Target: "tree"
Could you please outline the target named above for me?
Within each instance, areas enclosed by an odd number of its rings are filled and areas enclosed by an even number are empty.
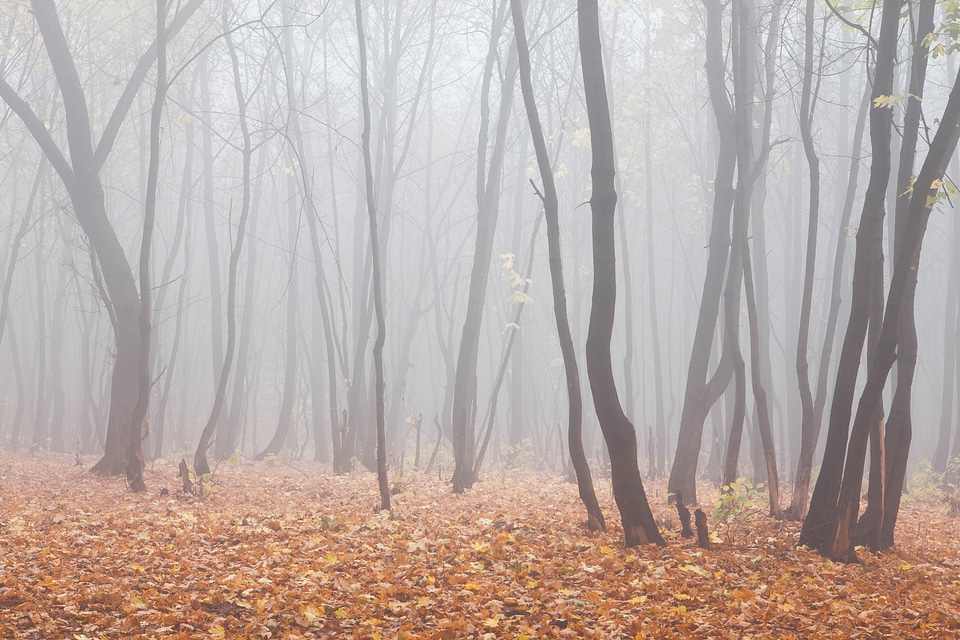
[[[247,115],[247,101],[244,95],[239,59],[232,37],[232,31],[227,13],[229,9],[225,8],[222,18],[223,37],[227,48],[232,66],[234,93],[238,109],[239,124],[242,138],[242,148],[241,208],[236,235],[231,251],[228,274],[227,315],[227,341],[213,405],[207,422],[200,436],[194,458],[194,471],[201,476],[211,473],[206,453],[219,420],[226,394],[226,389],[234,355],[236,340],[236,306],[237,272],[250,210],[251,159],[253,147]]]
[[[894,62],[900,6],[899,0],[885,0],[883,4],[872,95],[873,105],[870,114],[871,169],[857,234],[850,316],[845,333],[839,361],[821,470],[812,494],[808,512],[803,522],[799,544],[819,548],[828,541],[834,524],[856,384],[865,337],[870,306],[872,276],[882,245],[882,221],[884,213],[884,198],[891,166],[890,149],[891,109],[877,108],[877,100],[892,94]]]
[[[384,419],[385,403],[384,395],[385,385],[384,378],[383,349],[385,341],[385,323],[384,316],[380,248],[377,215],[370,152],[370,110],[367,71],[366,46],[363,24],[363,15],[360,0],[355,0],[355,8],[360,64],[360,83],[363,118],[361,141],[364,165],[366,205],[369,218],[370,244],[371,250],[374,303],[377,326],[377,333],[373,349],[375,376],[376,410],[376,460],[379,492],[381,500],[380,508],[387,511],[391,507],[386,465],[386,444]]]
[[[713,374],[707,377],[719,313],[721,295],[731,245],[730,222],[735,196],[733,181],[736,164],[736,149],[734,113],[726,92],[722,34],[723,6],[718,0],[702,0],[706,11],[706,66],[710,97],[719,136],[716,170],[713,187],[714,194],[707,262],[697,321],[687,373],[675,458],[668,483],[668,491],[674,493],[679,489],[691,504],[697,503],[696,476],[704,422],[711,408],[726,388],[732,374],[732,362],[725,349]]]
[[[610,347],[616,299],[615,242],[614,223],[617,195],[614,185],[615,176],[612,127],[607,97],[600,37],[599,8],[596,0],[578,0],[578,29],[584,90],[591,136],[592,178],[591,199],[594,279],[590,318],[586,346],[587,366],[595,408],[610,456],[614,497],[621,515],[626,547],[647,543],[666,544],[658,530],[644,492],[637,459],[637,442],[634,427],[623,413],[613,376]]]
[[[120,127],[140,87],[158,54],[157,44],[153,43],[140,57],[95,145],[86,95],[60,22],[54,0],[31,0],[31,7],[62,96],[66,120],[69,160],[29,104],[0,75],[0,97],[21,119],[65,186],[79,224],[88,238],[103,276],[113,328],[116,354],[111,380],[110,405],[104,455],[91,471],[104,476],[125,473],[130,459],[138,455],[130,446],[134,406],[139,396],[139,296],[133,274],[106,210],[100,172],[114,145]],[[189,0],[171,21],[166,31],[168,40],[179,32],[193,13],[201,6],[203,0]]]
[[[576,474],[580,497],[587,511],[587,522],[589,530],[605,530],[605,521],[596,496],[582,440],[582,398],[579,369],[567,314],[567,303],[560,244],[559,206],[556,186],[532,86],[529,50],[520,0],[510,0],[519,60],[520,85],[543,187],[542,197],[547,227],[547,239],[554,312],[567,386],[568,410],[568,443],[572,465]]]
[[[502,0],[494,12],[489,49],[485,60],[480,97],[481,121],[479,136],[476,180],[477,226],[473,266],[471,271],[467,307],[457,360],[452,411],[452,430],[455,467],[452,483],[454,493],[461,493],[476,481],[473,475],[475,452],[475,421],[477,402],[477,358],[487,282],[493,247],[493,236],[499,211],[500,187],[507,132],[513,96],[513,87],[517,70],[516,47],[511,45],[502,86],[493,147],[490,153],[490,164],[487,168],[487,150],[490,120],[489,106],[490,92],[501,32],[505,21],[506,0]]]

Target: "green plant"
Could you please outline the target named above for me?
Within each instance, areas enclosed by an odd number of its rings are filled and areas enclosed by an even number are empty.
[[[762,492],[763,483],[752,484],[747,482],[743,476],[733,482],[722,487],[720,496],[714,505],[714,510],[712,516],[725,542],[733,543],[738,542],[747,522],[754,517],[763,514],[767,504]]]
[[[914,499],[921,501],[937,501],[943,499],[944,495],[944,474],[939,473],[934,470],[929,460],[922,460],[908,482],[907,489],[910,496]]]

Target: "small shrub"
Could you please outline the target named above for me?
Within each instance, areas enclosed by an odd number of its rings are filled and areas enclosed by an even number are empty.
[[[752,484],[747,482],[743,476],[735,481],[722,487],[720,496],[714,505],[714,510],[712,516],[717,525],[717,529],[728,544],[738,542],[746,524],[755,516],[763,514],[767,504],[762,492],[763,483]]]

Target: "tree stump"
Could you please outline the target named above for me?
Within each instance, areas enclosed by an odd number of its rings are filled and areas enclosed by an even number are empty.
[[[184,494],[193,494],[193,483],[190,478],[190,474],[188,466],[185,459],[181,459],[179,466],[179,475],[183,485],[182,490]]]
[[[697,538],[698,546],[704,549],[711,549],[711,544],[707,527],[707,519],[705,514],[701,509],[697,508],[694,514]]]
[[[682,527],[681,536],[684,538],[689,538],[694,536],[694,532],[691,527],[691,514],[688,508],[684,505],[681,490],[676,490],[676,505],[678,514]]]

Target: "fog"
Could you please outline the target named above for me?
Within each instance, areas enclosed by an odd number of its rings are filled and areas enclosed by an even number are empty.
[[[356,444],[343,452],[350,466],[373,466],[376,438],[372,269],[364,167],[357,25],[352,2],[203,2],[168,43],[150,273],[153,310],[149,405],[143,435],[144,458],[190,459],[213,408],[228,339],[229,267],[246,197],[250,202],[236,274],[236,345],[210,458],[264,454],[279,425],[290,424],[277,458],[333,461],[333,432],[356,427]],[[551,291],[540,177],[515,67],[509,3],[398,0],[363,4],[371,108],[370,155],[383,277],[385,427],[389,465],[426,468],[440,428],[445,433],[433,468],[448,476],[453,470],[454,391],[484,192],[498,204],[478,338],[473,422],[480,442],[495,404],[485,474],[523,467],[568,470],[566,385]],[[157,91],[155,54],[139,84],[130,84],[156,36],[154,5],[139,2],[14,0],[0,6],[0,261],[7,312],[0,330],[0,442],[9,449],[78,452],[93,461],[105,453],[117,344],[106,257],[90,239],[75,186],[92,169],[102,183],[104,210],[136,280],[148,193],[151,107]],[[610,353],[621,401],[635,428],[643,477],[666,476],[673,464],[707,266],[720,140],[708,85],[705,5],[648,0],[600,3],[603,53],[616,152],[617,311]],[[852,146],[874,57],[863,33],[879,31],[879,10],[843,10],[853,29],[817,3],[813,44],[813,106],[803,107],[804,3],[756,4],[752,122],[755,159],[768,150],[750,200],[749,246],[759,321],[761,356],[780,480],[791,488],[800,450],[801,405],[796,360],[808,233],[810,171],[801,138],[801,112],[811,108],[811,139],[820,163],[819,223],[807,356],[811,386],[816,386],[828,320],[837,247],[846,245],[816,467],[820,464],[841,342],[849,320],[856,236],[871,168],[870,126]],[[594,474],[604,475],[608,459],[588,386],[584,356],[592,298],[591,145],[578,46],[576,2],[526,2],[533,88],[556,179],[567,310],[584,384],[584,446]],[[952,160],[924,239],[915,304],[919,344],[912,398],[911,470],[957,444],[958,233]],[[883,244],[885,283],[891,278],[899,151],[909,102],[923,106],[914,174],[918,173],[952,86],[957,61],[947,36],[934,37],[922,101],[910,96],[912,21],[902,20],[890,103],[894,124]],[[37,11],[54,5],[85,100],[96,167],[86,166],[76,139],[78,106],[64,91],[70,80],[51,63],[50,36],[38,26]],[[752,387],[748,310],[740,304],[739,342],[748,377],[740,474],[767,481]],[[698,472],[718,481],[735,403],[733,378],[705,421]],[[733,92],[729,10],[722,20],[727,93]],[[854,164],[860,165],[847,224],[841,219]],[[719,360],[723,319],[715,328],[710,372]],[[515,334],[502,385],[494,398],[501,359]],[[249,181],[244,185],[244,127],[249,131]],[[895,367],[884,392],[887,413],[897,381]],[[113,146],[99,143],[119,121]],[[77,182],[70,190],[63,179],[65,163]],[[235,83],[230,47],[236,51],[239,88]],[[115,108],[134,89],[127,112]],[[490,49],[492,77],[483,82]],[[780,23],[768,40],[773,13]]]

